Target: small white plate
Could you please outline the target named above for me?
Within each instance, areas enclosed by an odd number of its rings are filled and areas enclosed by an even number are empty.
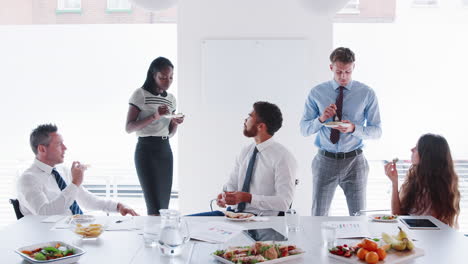
[[[228,217],[226,214],[225,217],[227,220],[234,221],[246,221],[253,220],[255,216],[254,214],[248,213],[232,213],[231,211],[231,214],[239,215],[243,215],[248,217],[240,218]]]
[[[184,117],[184,114],[169,114],[167,115],[163,115],[160,117],[169,118],[179,118]]]
[[[22,257],[27,261],[34,264],[39,263],[44,263],[65,264],[69,264],[77,262],[80,258],[85,252],[84,250],[80,248],[75,246],[71,246],[71,245],[61,241],[53,241],[49,242],[45,242],[19,248],[14,251]],[[50,246],[54,247],[58,243],[70,249],[71,248],[75,249],[75,254],[73,255],[67,256],[60,258],[48,260],[36,260],[21,252],[25,250],[31,251],[40,248],[48,247]]]
[[[325,127],[334,128],[339,127],[337,126],[348,127],[352,125],[350,123],[336,122],[328,122],[324,124]]]
[[[372,214],[374,215],[369,215],[369,217],[372,221],[377,222],[397,222],[398,218],[398,216],[390,214]],[[395,217],[392,219],[382,219],[382,217]]]

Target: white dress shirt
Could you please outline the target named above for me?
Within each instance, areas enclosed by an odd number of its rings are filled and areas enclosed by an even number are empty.
[[[270,138],[270,139],[257,145],[252,144],[244,148],[237,159],[233,170],[226,186],[228,191],[241,191],[246,176],[247,168],[255,147],[257,147],[258,151],[255,162],[252,175],[249,192],[252,196],[251,203],[246,204],[245,212],[251,212],[257,214],[261,212],[265,215],[277,215],[281,211],[286,211],[290,206],[294,197],[297,163],[294,157],[284,146]]]
[[[36,159],[33,164],[20,176],[17,183],[18,197],[21,212],[25,215],[71,215],[70,205],[76,200],[81,209],[85,208],[93,210],[100,210],[108,212],[117,212],[117,202],[112,201],[99,198],[88,191],[82,186],[77,186],[71,182],[71,171],[61,166],[57,167],[56,169],[67,184],[67,187],[61,191],[56,181],[55,176],[51,173],[54,168]]]

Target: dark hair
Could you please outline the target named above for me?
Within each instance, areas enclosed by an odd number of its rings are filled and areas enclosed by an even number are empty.
[[[50,137],[50,133],[54,133],[58,130],[56,125],[52,124],[44,124],[39,126],[33,130],[30,136],[30,145],[32,149],[33,153],[37,155],[38,151],[37,149],[39,145],[47,145],[49,144],[51,139]]]
[[[282,114],[280,110],[277,105],[267,102],[260,101],[254,103],[253,107],[257,117],[259,123],[263,123],[267,126],[267,130],[268,134],[273,135],[281,128],[283,119]]]
[[[355,61],[355,55],[353,51],[352,52],[349,48],[341,47],[337,47],[330,55],[330,61],[333,63],[337,61],[341,62],[346,64],[351,63]]]
[[[452,227],[457,225],[458,216],[460,211],[460,194],[458,186],[458,177],[455,171],[453,162],[449,146],[445,138],[441,136],[432,134],[425,134],[418,139],[417,148],[419,156],[419,163],[410,167],[409,171],[404,183],[401,188],[401,208],[404,214],[412,213],[420,214],[430,210],[434,217]]]
[[[158,72],[160,72],[166,68],[169,67],[173,69],[174,67],[170,60],[166,58],[162,57],[157,57],[159,58],[154,59],[150,65],[148,70],[146,79],[142,87],[145,90],[149,92],[154,92],[156,89],[156,84],[154,78],[154,74]]]

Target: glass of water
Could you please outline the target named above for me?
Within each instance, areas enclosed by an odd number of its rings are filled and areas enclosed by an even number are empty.
[[[323,241],[327,248],[333,248],[335,245],[336,235],[337,229],[336,225],[329,223],[325,222],[321,224],[321,229]]]
[[[148,216],[145,220],[144,224],[143,233],[144,242],[146,247],[154,247],[158,246],[159,235],[160,231],[160,225],[157,220],[156,218],[158,218],[155,216]]]
[[[286,222],[288,230],[289,231],[298,231],[300,226],[300,217],[296,210],[294,209],[288,209],[285,213]]]

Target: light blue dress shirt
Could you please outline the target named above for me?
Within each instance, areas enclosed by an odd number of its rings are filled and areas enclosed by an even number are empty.
[[[318,85],[311,90],[306,101],[304,113],[300,123],[301,132],[303,136],[309,136],[316,133],[315,145],[319,148],[333,153],[342,152],[349,152],[363,147],[363,139],[378,139],[381,135],[381,122],[377,98],[373,90],[363,83],[356,81],[352,81],[347,85],[343,91],[343,103],[342,120],[348,120],[356,125],[354,133],[340,133],[340,140],[335,144],[331,143],[330,138],[331,128],[324,127],[324,123],[332,121],[332,117],[323,123],[320,122],[319,118],[327,107],[331,104],[335,104],[339,91],[338,87],[341,86],[334,80],[332,80]]]

